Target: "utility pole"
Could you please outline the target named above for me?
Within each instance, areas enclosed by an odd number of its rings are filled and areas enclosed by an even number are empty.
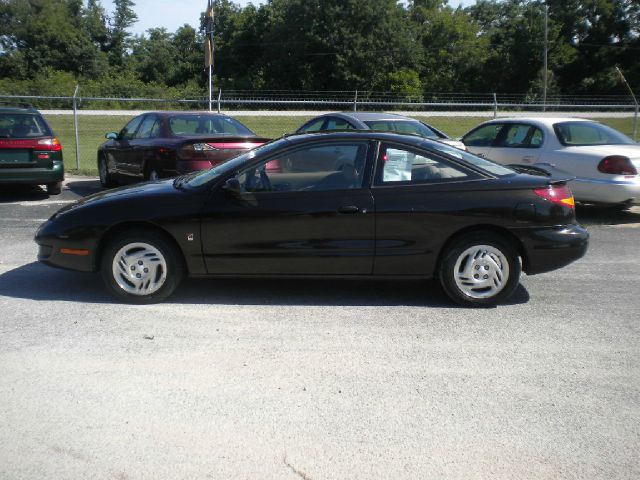
[[[547,98],[548,78],[548,25],[549,7],[545,3],[544,35],[544,63],[543,96],[543,112],[546,111]]]
[[[631,96],[634,102],[635,106],[635,110],[633,126],[633,137],[634,141],[637,141],[638,118],[639,110],[639,106],[638,101],[631,87],[627,81],[621,70],[616,65],[616,69],[622,81],[628,89]]]
[[[212,0],[208,0],[205,21],[205,65],[208,69],[209,98],[208,101],[209,111],[213,111],[212,110],[213,73],[214,63],[214,52],[215,48],[214,43],[214,6]]]

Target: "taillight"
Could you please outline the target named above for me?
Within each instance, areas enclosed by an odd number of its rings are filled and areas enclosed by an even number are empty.
[[[558,205],[570,207],[571,209],[575,209],[575,203],[573,195],[570,189],[566,184],[560,185],[551,185],[547,187],[533,190],[535,194]]]
[[[0,149],[29,149],[39,151],[57,152],[62,151],[62,146],[57,138],[53,137],[48,138],[34,139],[0,139]]]
[[[628,157],[616,155],[607,157],[600,161],[597,168],[599,172],[608,174],[621,175],[637,175],[637,170]]]
[[[57,138],[53,136],[53,138],[42,139],[37,142],[38,146],[38,150],[55,151],[62,151],[62,146]]]
[[[230,154],[234,154],[236,150],[238,154],[243,151],[253,149],[263,144],[265,142],[232,142],[219,141],[217,142],[207,142],[188,144],[180,148],[180,157],[184,159],[195,160],[206,160],[212,158],[218,158],[220,154],[228,156]],[[213,157],[209,156],[214,153]]]

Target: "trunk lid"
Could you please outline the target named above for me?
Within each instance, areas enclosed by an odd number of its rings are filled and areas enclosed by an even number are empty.
[[[194,161],[208,160],[212,166],[219,164],[240,154],[260,146],[270,141],[271,139],[261,137],[221,136],[217,136],[205,137],[199,136],[186,139],[178,151],[178,156],[179,160]]]

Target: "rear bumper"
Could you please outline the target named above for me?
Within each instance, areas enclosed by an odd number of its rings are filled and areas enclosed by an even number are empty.
[[[523,270],[529,275],[533,275],[547,272],[561,268],[577,260],[585,255],[588,247],[589,233],[584,227],[576,224],[562,226],[526,229],[519,232],[525,249],[525,256]]]
[[[614,180],[576,179],[570,182],[569,185],[573,193],[576,200],[587,203],[620,204],[624,203],[640,205],[640,175],[634,179],[626,180]]]
[[[52,168],[39,168],[35,167],[15,168],[0,168],[0,183],[5,184],[26,184],[39,185],[63,181],[64,179],[64,167],[63,162],[54,161]]]

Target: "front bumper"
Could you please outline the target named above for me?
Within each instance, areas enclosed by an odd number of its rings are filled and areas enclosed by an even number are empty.
[[[50,231],[51,221],[47,221],[40,226],[35,235],[34,239],[38,246],[38,251],[37,260],[50,266],[66,269],[85,272],[95,272],[96,247],[95,243],[89,240],[72,240],[61,237]]]
[[[561,268],[579,259],[585,255],[588,247],[589,233],[584,227],[575,224],[561,226],[537,228],[532,228],[520,231],[520,237],[525,249],[525,256],[523,270],[529,275],[533,275],[547,272]]]
[[[41,167],[7,168],[6,167],[0,168],[0,183],[7,184],[22,184],[41,185],[63,181],[64,179],[64,166],[62,161],[54,161],[51,168]]]

